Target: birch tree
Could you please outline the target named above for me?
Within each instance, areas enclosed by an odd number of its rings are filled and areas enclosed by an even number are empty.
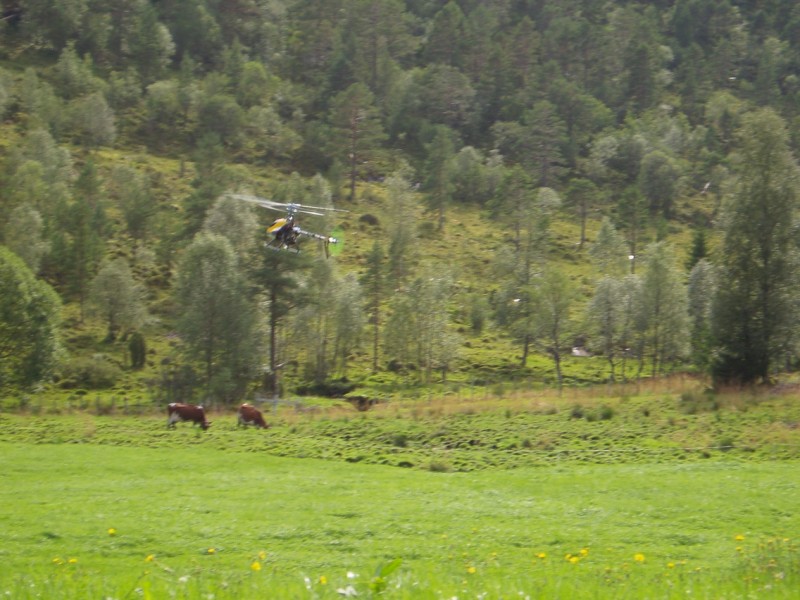
[[[184,341],[187,356],[202,365],[204,395],[211,403],[220,400],[227,404],[242,396],[259,360],[257,324],[245,281],[240,273],[235,253],[229,242],[223,237],[211,234],[200,234],[188,247],[178,267],[176,298],[181,311],[177,326]]]

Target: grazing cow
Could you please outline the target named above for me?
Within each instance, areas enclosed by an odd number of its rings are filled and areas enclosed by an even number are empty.
[[[200,426],[203,430],[207,430],[210,424],[207,420],[203,407],[190,404],[176,403],[170,403],[168,406],[168,419],[167,428],[174,428],[176,423],[185,421],[189,421]]]
[[[237,414],[238,418],[238,422],[237,426],[242,426],[246,427],[249,425],[253,425],[259,428],[263,428],[265,429],[269,427],[266,423],[260,411],[256,408],[248,403],[244,403],[239,408]]]

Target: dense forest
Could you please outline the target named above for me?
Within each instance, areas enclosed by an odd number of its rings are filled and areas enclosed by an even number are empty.
[[[231,403],[258,393],[340,393],[393,381],[424,385],[460,377],[487,383],[535,376],[545,363],[550,384],[581,380],[563,367],[576,351],[601,360],[594,381],[658,376],[680,368],[710,375],[719,384],[763,383],[796,366],[800,349],[796,154],[800,138],[800,4],[788,1],[687,0],[640,2],[509,0],[6,0],[0,25],[0,287],[0,385],[8,396],[22,390],[112,387],[137,375],[161,398]],[[328,259],[308,240],[300,253],[264,251],[265,225],[278,216],[236,199],[234,193],[351,211],[310,218],[307,227],[326,233],[339,226],[348,240],[339,256]],[[500,358],[488,350],[502,338],[510,350]]]

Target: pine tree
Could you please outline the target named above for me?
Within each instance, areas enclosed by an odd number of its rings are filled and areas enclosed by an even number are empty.
[[[374,102],[374,98],[367,86],[362,83],[355,83],[339,94],[333,99],[330,114],[330,121],[332,130],[331,151],[347,165],[351,200],[355,199],[355,189],[358,178],[374,168],[369,164],[375,160],[386,137]]]
[[[715,300],[712,326],[716,349],[712,373],[718,383],[738,382],[747,384],[768,381],[772,367],[796,333],[795,317],[792,297],[796,290],[798,267],[794,253],[795,235],[793,225],[797,202],[798,177],[797,166],[789,149],[787,132],[782,119],[770,109],[762,109],[745,117],[739,136],[741,159],[738,164],[738,181],[725,209],[724,239],[721,257],[720,285]]]
[[[366,259],[366,269],[361,281],[365,291],[367,312],[373,329],[372,344],[372,371],[377,373],[379,360],[380,338],[382,319],[381,307],[384,295],[385,276],[384,255],[382,246],[379,240],[375,240],[371,250]]]
[[[433,140],[426,146],[427,156],[425,167],[426,175],[424,189],[427,193],[427,198],[429,210],[437,215],[436,222],[436,230],[441,231],[444,227],[446,207],[451,202],[454,186],[452,173],[453,169],[454,146],[451,137],[451,132],[448,127],[440,125],[435,128]]]

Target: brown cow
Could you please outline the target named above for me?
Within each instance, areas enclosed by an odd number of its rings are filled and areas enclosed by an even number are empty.
[[[253,425],[259,428],[263,428],[265,429],[269,427],[265,421],[260,411],[256,408],[248,403],[243,403],[239,408],[237,413],[238,419],[237,426],[242,426],[246,427],[249,425]]]
[[[203,430],[207,430],[210,424],[207,420],[203,407],[190,404],[176,403],[170,403],[168,406],[168,417],[167,428],[175,428],[176,423],[186,421],[191,421],[193,425],[198,424]]]

